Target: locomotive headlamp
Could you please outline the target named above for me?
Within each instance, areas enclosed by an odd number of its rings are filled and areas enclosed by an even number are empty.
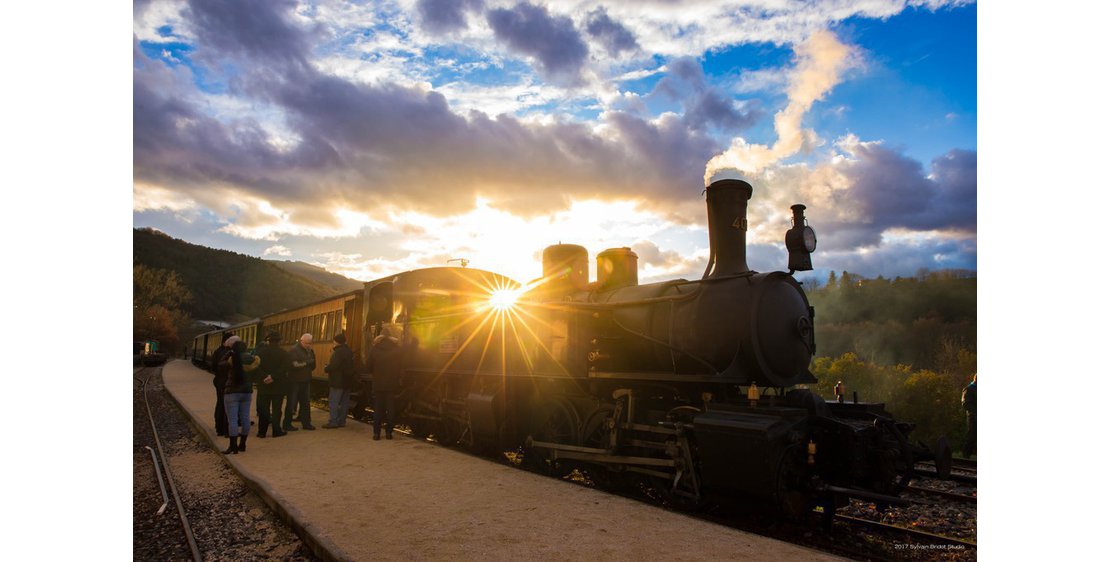
[[[791,207],[793,214],[793,226],[786,234],[785,242],[789,253],[789,268],[793,271],[807,271],[813,269],[810,255],[816,248],[816,235],[813,229],[808,226],[804,215],[805,206],[801,204],[796,204]]]

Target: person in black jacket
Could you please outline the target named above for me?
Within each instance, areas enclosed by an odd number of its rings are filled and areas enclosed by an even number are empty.
[[[345,426],[350,397],[354,384],[355,372],[353,351],[346,344],[346,339],[344,333],[339,333],[332,339],[336,344],[330,359],[324,370],[328,373],[329,381],[329,406],[330,414],[328,424],[322,426],[326,429],[341,427]]]
[[[223,360],[232,347],[226,342],[234,334],[225,331],[222,335],[223,342],[213,353],[211,363],[214,376],[213,382],[216,394],[215,419],[215,425],[217,436],[228,436],[228,420],[224,400],[224,389],[227,380],[228,366]]]
[[[404,370],[404,352],[401,343],[403,333],[399,324],[390,324],[383,327],[382,333],[374,339],[370,350],[368,363],[373,377],[374,429],[373,440],[380,440],[383,418],[385,422],[386,439],[392,439],[393,427],[395,419],[395,399],[401,385],[401,380]]]
[[[288,372],[291,366],[289,354],[280,346],[281,335],[275,331],[266,336],[266,344],[258,348],[256,355],[261,362],[256,375],[258,394],[257,413],[259,421],[258,438],[265,438],[268,429],[272,424],[274,437],[280,437],[287,434],[282,428],[282,404],[289,391]]]

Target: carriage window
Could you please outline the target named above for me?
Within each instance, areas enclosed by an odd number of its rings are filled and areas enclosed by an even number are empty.
[[[313,316],[312,323],[312,332],[315,339],[323,341],[322,326],[322,319],[320,314],[318,314]]]
[[[391,322],[393,319],[393,284],[390,282],[385,282],[375,286],[370,289],[368,300],[368,309],[366,315],[367,324],[382,322]]]

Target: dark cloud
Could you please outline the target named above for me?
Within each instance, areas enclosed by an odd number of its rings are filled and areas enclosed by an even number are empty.
[[[876,143],[858,145],[853,151],[856,160],[845,166],[845,172],[853,184],[852,196],[873,224],[891,227],[903,227],[913,230],[952,229],[975,232],[976,184],[976,153],[966,151],[953,151],[933,161],[933,174],[926,176],[921,163]]]
[[[626,51],[638,51],[640,47],[633,34],[617,21],[611,19],[604,7],[599,7],[588,14],[586,21],[586,32],[602,45],[610,56],[616,57]]]
[[[684,122],[688,127],[698,130],[714,127],[731,133],[735,133],[751,127],[765,114],[757,103],[737,104],[723,92],[708,85],[700,64],[693,57],[681,57],[669,62],[667,66],[667,74],[658,82],[647,98],[662,97],[682,104],[684,111]]]
[[[841,219],[827,226],[836,234],[823,240],[826,247],[836,250],[879,246],[884,232],[893,229],[912,231],[943,231],[972,236],[977,230],[976,214],[977,158],[974,151],[954,150],[934,160],[928,174],[921,163],[878,143],[859,143],[848,148],[853,159],[837,165],[837,169],[850,182],[850,189],[837,192],[833,201],[845,209]]]
[[[427,30],[434,33],[448,33],[466,28],[466,11],[480,11],[483,5],[483,0],[419,0],[416,5],[423,27]]]
[[[581,72],[588,55],[588,48],[576,29],[571,19],[564,16],[552,16],[544,7],[520,2],[511,9],[492,9],[487,14],[487,20],[498,39],[504,42],[513,50],[536,59],[539,73],[549,80],[570,85],[581,83]]]
[[[289,65],[307,66],[305,55],[309,49],[308,35],[289,21],[289,15],[297,6],[296,0],[189,0],[188,16],[199,42],[211,50],[200,53],[211,61],[216,57],[232,57],[238,55],[248,58],[256,63],[268,61]]]

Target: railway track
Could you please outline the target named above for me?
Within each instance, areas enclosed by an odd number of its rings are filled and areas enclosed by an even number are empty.
[[[955,549],[973,549],[978,547],[976,543],[920,530],[839,514],[835,516],[835,520],[849,524],[890,533],[899,534],[924,543],[904,543],[904,548],[896,546],[896,550],[910,549],[915,550],[949,550],[944,547],[955,547]]]
[[[918,486],[908,485],[906,490],[923,495],[942,498],[959,502],[970,503],[977,503],[977,497],[972,495],[962,494]]]
[[[158,517],[163,516],[171,499],[171,495],[176,508],[182,532],[187,543],[194,561],[200,562],[202,557],[171,472],[154,417],[147,394],[147,387],[151,378],[156,372],[157,367],[142,367],[134,370],[133,375],[138,391],[142,395],[153,440],[156,447],[144,446],[150,453],[154,472],[157,476],[164,502],[153,516]]]

